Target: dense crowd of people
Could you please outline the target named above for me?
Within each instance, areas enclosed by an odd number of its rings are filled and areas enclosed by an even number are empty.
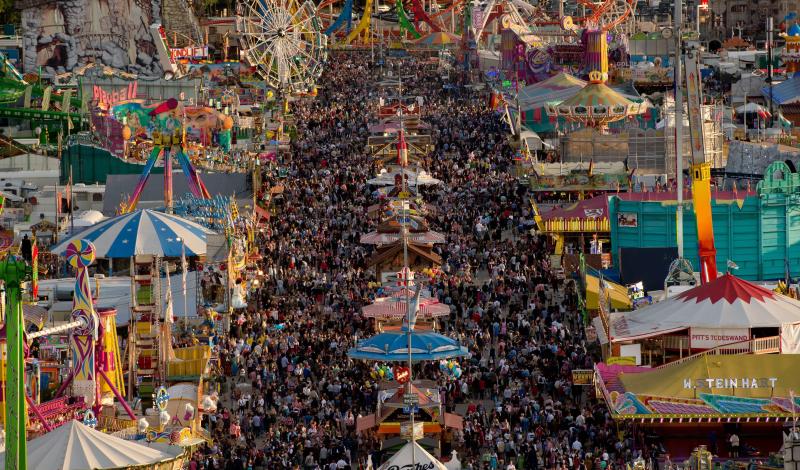
[[[247,309],[233,321],[228,337],[218,346],[228,380],[217,412],[204,418],[215,440],[214,446],[196,454],[192,465],[198,469],[362,469],[369,458],[376,467],[389,456],[379,450],[381,437],[371,432],[356,432],[357,419],[375,411],[380,382],[370,377],[371,364],[348,359],[347,350],[374,332],[374,322],[361,316],[361,307],[372,301],[378,281],[367,263],[373,248],[359,243],[360,235],[375,229],[375,222],[365,213],[376,200],[366,181],[376,174],[366,143],[379,101],[398,92],[376,86],[382,76],[403,77],[403,94],[422,97],[422,119],[430,125],[435,149],[422,160],[423,167],[444,184],[422,191],[426,201],[436,211],[429,217],[431,228],[447,235],[447,243],[433,248],[442,258],[442,274],[429,289],[452,310],[442,323],[442,333],[458,338],[470,350],[470,357],[461,359],[462,375],[457,379],[441,373],[437,363],[415,365],[414,377],[436,382],[449,412],[463,415],[464,429],[446,433],[445,450],[455,449],[464,469],[617,468],[632,460],[644,446],[642,436],[620,436],[605,407],[584,387],[573,385],[571,370],[592,368],[597,350],[586,341],[574,287],[549,264],[547,240],[528,231],[531,215],[526,186],[513,177],[513,153],[502,118],[488,107],[487,92],[457,83],[453,85],[436,63],[411,58],[397,59],[382,67],[372,66],[368,54],[340,53],[331,57],[316,98],[292,103],[297,132],[288,155],[283,156],[286,178],[264,170],[265,187],[283,184],[283,205],[258,236],[263,280],[249,292]]]

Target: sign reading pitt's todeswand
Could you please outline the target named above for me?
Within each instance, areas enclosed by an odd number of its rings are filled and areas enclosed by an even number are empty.
[[[734,343],[744,342],[751,339],[750,330],[747,328],[692,328],[690,338],[690,347],[693,349],[711,349]],[[744,347],[740,344],[737,349]]]
[[[771,389],[776,387],[778,380],[776,377],[761,378],[747,377],[726,377],[722,378],[707,378],[695,379],[687,378],[683,379],[683,388],[686,389],[745,389]]]

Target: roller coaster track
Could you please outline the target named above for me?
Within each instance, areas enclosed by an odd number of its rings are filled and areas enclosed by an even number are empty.
[[[30,120],[41,120],[64,121],[71,120],[75,126],[80,126],[90,123],[87,115],[76,113],[68,113],[57,111],[50,111],[26,108],[14,108],[0,107],[0,117],[4,118]]]

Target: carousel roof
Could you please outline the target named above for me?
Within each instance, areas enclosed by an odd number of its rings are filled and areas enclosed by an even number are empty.
[[[169,257],[180,257],[184,248],[186,256],[198,256],[206,254],[207,236],[213,232],[194,222],[174,215],[147,209],[142,209],[105,220],[64,240],[50,251],[63,255],[71,242],[78,240],[87,240],[93,243],[97,258],[128,258],[134,255],[155,255]]]
[[[543,81],[524,87],[519,94],[519,99],[521,108],[526,109],[543,105],[547,103],[559,103],[574,96],[577,92],[586,86],[586,82],[567,73],[562,72]]]
[[[176,446],[153,448],[103,433],[81,423],[73,420],[27,443],[27,456],[28,468],[35,470],[91,470],[125,468],[147,466],[174,460],[183,454],[183,449]],[[0,457],[0,470],[5,468],[4,458]]]
[[[647,107],[647,103],[636,103],[606,85],[602,83],[590,83],[573,96],[557,106],[558,113],[566,117],[579,119],[585,115],[593,120],[601,120],[610,121],[622,119],[630,115],[645,113]]]
[[[378,334],[362,341],[355,347],[348,350],[348,356],[354,359],[373,360],[388,362],[405,362],[409,360],[408,336],[411,337],[411,362],[430,361],[458,357],[467,356],[470,352],[456,340],[438,333],[427,331],[392,331]]]
[[[612,313],[610,321],[611,341],[616,342],[644,339],[690,328],[706,328],[723,329],[775,327],[781,327],[782,324],[800,322],[800,302],[726,273],[712,282],[693,288],[667,300],[639,310],[621,313]]]

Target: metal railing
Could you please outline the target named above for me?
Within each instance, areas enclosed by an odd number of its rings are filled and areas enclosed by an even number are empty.
[[[732,343],[720,346],[658,366],[656,369],[661,369],[681,364],[687,361],[706,356],[730,355],[753,354],[771,354],[780,352],[780,336],[772,336],[770,337],[758,338],[745,341]]]

